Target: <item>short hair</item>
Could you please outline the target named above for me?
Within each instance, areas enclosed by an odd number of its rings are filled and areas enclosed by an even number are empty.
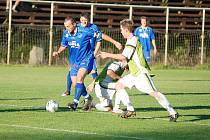
[[[80,17],[84,17],[89,20],[90,16],[89,13],[84,12],[80,14]]]
[[[72,24],[76,23],[76,21],[73,17],[69,16],[65,18],[64,22],[71,21]]]
[[[120,21],[120,25],[123,29],[127,29],[131,32],[133,32],[133,28],[134,24],[132,20],[128,19],[122,19],[124,20]]]
[[[147,20],[147,17],[145,16],[141,16],[140,20],[141,19],[142,20],[143,19]]]

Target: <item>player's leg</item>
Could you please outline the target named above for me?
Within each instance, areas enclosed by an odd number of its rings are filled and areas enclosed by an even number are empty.
[[[150,50],[144,50],[144,56],[148,64],[150,63]]]
[[[97,65],[95,57],[93,60],[93,64],[91,72],[92,78],[95,80],[98,76],[97,69]]]
[[[67,76],[67,80],[66,78],[67,82],[66,85],[66,90],[62,95],[62,96],[66,96],[70,95],[71,88],[72,84],[71,76],[70,72],[71,74],[70,69]]]
[[[118,99],[119,97],[122,102],[127,108],[127,110],[122,113],[121,116],[123,118],[127,118],[132,116],[136,116],[136,112],[134,111],[134,107],[133,107],[128,95],[125,89],[119,89],[121,90],[117,90],[116,95],[117,96],[114,98]]]
[[[99,84],[96,84],[95,87],[95,91],[96,95],[100,101],[100,102],[95,105],[96,109],[102,111],[111,111],[113,106],[112,103],[112,98],[115,92],[115,90],[110,90],[106,88],[101,87]]]
[[[131,80],[130,76],[128,75],[124,76],[123,78],[119,79],[120,80],[116,83],[115,87],[117,91],[119,91],[123,89],[124,89],[129,86],[131,89],[132,85],[128,85],[129,83],[133,83]],[[115,104],[113,109],[113,113],[123,113],[123,112],[120,108],[121,98],[121,94],[120,96],[119,92],[116,92],[115,99]]]
[[[170,116],[174,117],[173,116],[177,117],[176,115],[178,114],[175,110],[170,104],[166,97],[162,93],[158,92],[152,79],[149,75],[150,74],[145,73],[141,73],[143,74],[140,74],[137,78],[135,82],[136,83],[135,85],[137,89],[145,93],[149,93],[148,94],[156,99],[160,105],[168,111],[170,115]]]

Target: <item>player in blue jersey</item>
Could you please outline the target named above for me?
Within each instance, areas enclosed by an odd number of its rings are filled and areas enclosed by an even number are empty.
[[[91,47],[90,40],[94,38],[94,32],[92,29],[88,29],[88,31],[86,32],[80,32],[77,26],[76,25],[76,21],[71,17],[67,17],[64,22],[64,25],[66,29],[63,33],[60,49],[59,47],[58,51],[53,52],[53,56],[55,57],[57,56],[67,48],[68,48],[69,52],[69,61],[71,70],[70,71],[71,79],[73,83],[76,83],[73,103],[69,103],[67,106],[73,110],[76,110],[79,102],[80,97],[83,96],[85,97],[85,103],[83,107],[83,110],[88,111],[90,108],[92,97],[88,94],[87,93],[86,88],[84,84],[84,80],[87,74],[91,69],[92,71],[92,65],[94,57]]]
[[[148,26],[147,25],[147,18],[143,16],[141,18],[141,26],[136,28],[134,32],[134,35],[138,37],[139,40],[142,45],[145,58],[146,58],[147,62],[150,62],[150,50],[152,46],[151,47],[151,43],[152,43],[154,50],[154,54],[155,56],[157,52],[155,40],[155,36],[152,28]]]
[[[91,44],[92,50],[94,53],[94,57],[97,55],[98,51],[100,48],[102,39],[103,39],[114,44],[118,49],[121,49],[122,47],[122,45],[118,42],[113,39],[107,35],[102,33],[96,24],[89,23],[89,14],[87,13],[82,13],[80,17],[80,22],[77,26],[79,30],[79,31],[84,32],[88,31],[90,27],[94,32],[94,38],[90,40]],[[62,94],[62,96],[66,96],[70,95],[71,88],[72,82],[70,76],[70,69],[69,72],[67,76],[67,87],[66,91]],[[92,78],[95,80],[96,79],[98,75],[97,70],[96,58],[94,58],[93,66],[93,69],[91,71]]]

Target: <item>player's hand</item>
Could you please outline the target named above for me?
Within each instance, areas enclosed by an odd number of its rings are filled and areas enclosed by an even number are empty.
[[[120,50],[123,48],[122,44],[116,41],[114,44],[116,47],[117,48]]]
[[[58,57],[59,55],[59,53],[55,51],[54,53],[53,51],[53,57]]]
[[[157,53],[157,49],[155,47],[153,52],[154,54],[154,55],[155,57]]]
[[[91,84],[87,86],[87,88],[86,89],[89,94],[93,92],[95,85],[95,81],[94,79],[92,83],[91,81]]]
[[[108,54],[109,53],[104,52],[100,52],[98,56],[99,56],[103,59],[107,58]]]

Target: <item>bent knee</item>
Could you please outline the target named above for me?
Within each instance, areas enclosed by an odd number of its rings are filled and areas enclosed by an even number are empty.
[[[118,90],[126,88],[125,87],[125,85],[120,82],[117,83],[115,88]]]

